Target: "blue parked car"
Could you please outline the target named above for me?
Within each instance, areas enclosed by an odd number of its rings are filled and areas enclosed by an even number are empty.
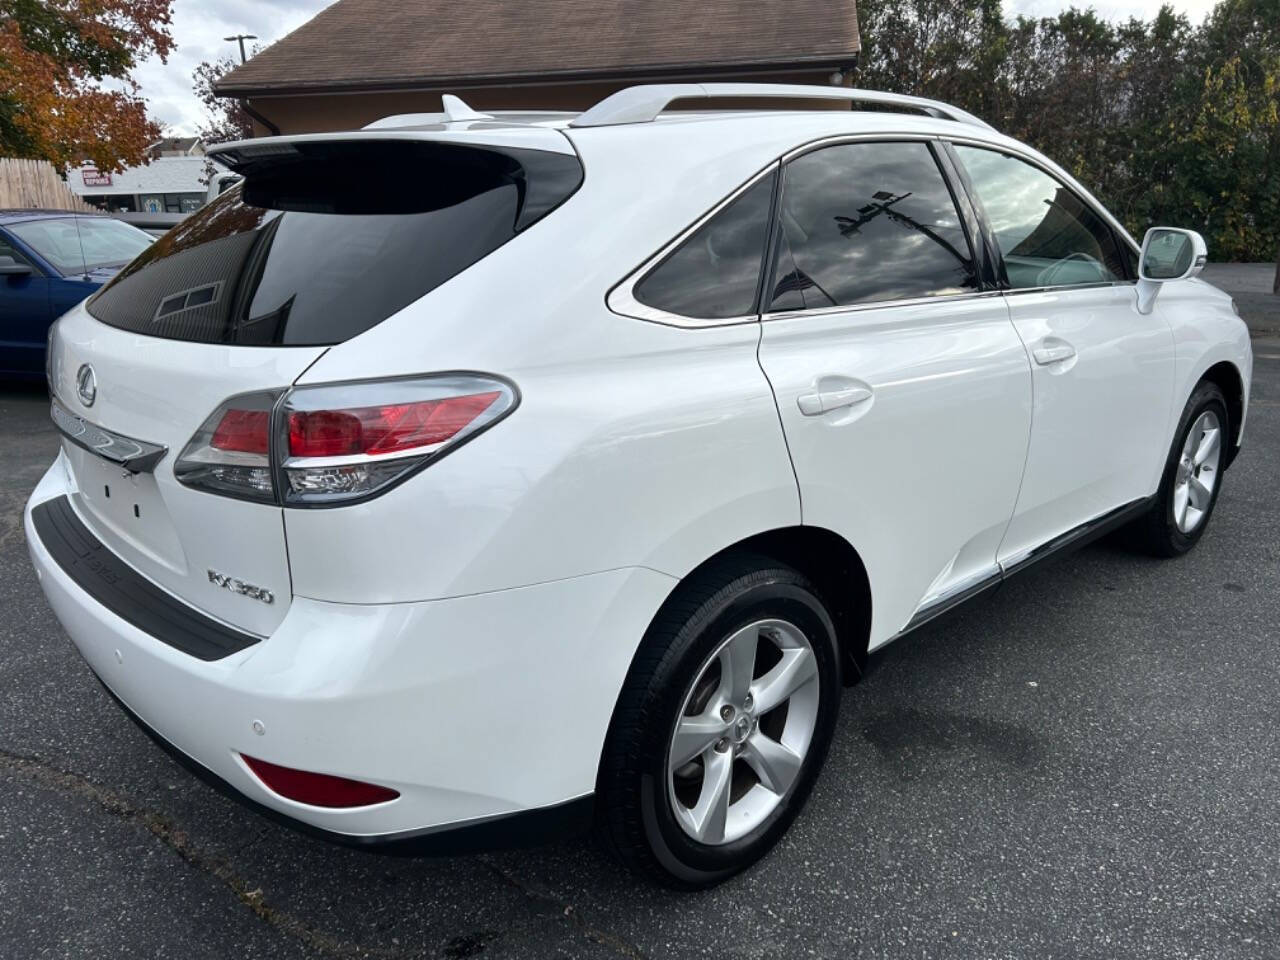
[[[64,211],[0,210],[0,378],[38,379],[44,376],[47,333],[53,320],[92,293],[153,242],[154,238],[134,227],[105,216]]]

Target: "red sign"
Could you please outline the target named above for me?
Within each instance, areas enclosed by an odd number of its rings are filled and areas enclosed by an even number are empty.
[[[82,170],[82,175],[84,186],[89,187],[112,186],[112,177],[110,173],[100,173],[97,169],[86,168]]]

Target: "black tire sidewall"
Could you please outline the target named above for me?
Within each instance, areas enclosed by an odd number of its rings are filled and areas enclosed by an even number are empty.
[[[662,719],[646,732],[639,788],[643,826],[649,847],[663,870],[679,883],[702,887],[740,871],[764,854],[777,842],[803,805],[815,781],[830,742],[841,695],[840,664],[833,623],[820,601],[799,575],[784,575],[746,588],[700,623],[697,615],[689,622],[696,632],[675,639],[684,643],[668,669],[654,676],[659,700],[652,715]],[[738,840],[719,846],[700,845],[683,831],[672,812],[667,786],[667,755],[671,734],[688,691],[701,667],[725,638],[753,621],[768,618],[782,619],[801,629],[812,648],[819,664],[819,704],[814,733],[800,773],[790,793],[753,832]]]

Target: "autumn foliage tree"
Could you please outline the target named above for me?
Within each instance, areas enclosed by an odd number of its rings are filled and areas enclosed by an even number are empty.
[[[214,93],[213,85],[236,65],[230,57],[223,57],[213,61],[204,61],[197,66],[193,74],[193,91],[205,108],[205,119],[198,131],[200,137],[207,143],[219,143],[249,138],[253,136],[252,120],[238,99],[219,97]],[[255,44],[249,56],[256,54],[261,47]]]
[[[87,158],[102,170],[119,170],[123,165],[143,163],[145,146],[160,137],[160,126],[147,117],[146,106],[130,73],[140,60],[154,54],[164,60],[174,45],[169,31],[171,0],[0,0],[0,155],[50,160],[59,169]]]

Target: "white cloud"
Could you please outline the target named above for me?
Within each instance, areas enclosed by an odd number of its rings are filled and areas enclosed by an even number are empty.
[[[198,63],[225,55],[238,56],[236,45],[221,38],[240,33],[256,34],[264,47],[280,39],[330,4],[331,0],[216,0],[174,0],[172,33],[177,44],[166,65],[153,58],[140,65],[134,73],[153,117],[175,134],[194,134],[202,119],[202,108],[192,92],[192,74]],[[1091,5],[1102,17],[1122,21],[1133,15],[1150,19],[1159,10],[1162,0],[1099,0]],[[1006,15],[1050,16],[1072,4],[1064,0],[1005,0]],[[1216,0],[1181,0],[1172,4],[1197,24],[1214,5]],[[1087,0],[1074,5],[1090,6]]]
[[[171,31],[176,45],[166,65],[154,57],[139,65],[134,73],[151,116],[175,134],[194,134],[202,119],[202,107],[192,92],[192,73],[200,62],[224,56],[239,57],[237,44],[222,40],[227,36],[243,33],[258,35],[258,41],[246,41],[246,48],[256,42],[265,47],[300,26],[329,4],[330,0],[217,0],[216,4],[205,0],[174,0]]]
[[[1147,20],[1154,17],[1164,3],[1168,2],[1176,12],[1185,14],[1194,24],[1198,24],[1216,4],[1217,0],[1097,0],[1091,3],[1085,0],[1072,3],[1061,0],[1005,0],[1004,6],[1006,15],[1011,17],[1020,14],[1032,17],[1052,16],[1071,5],[1080,8],[1092,7],[1099,16],[1112,21],[1123,21],[1135,16]]]

